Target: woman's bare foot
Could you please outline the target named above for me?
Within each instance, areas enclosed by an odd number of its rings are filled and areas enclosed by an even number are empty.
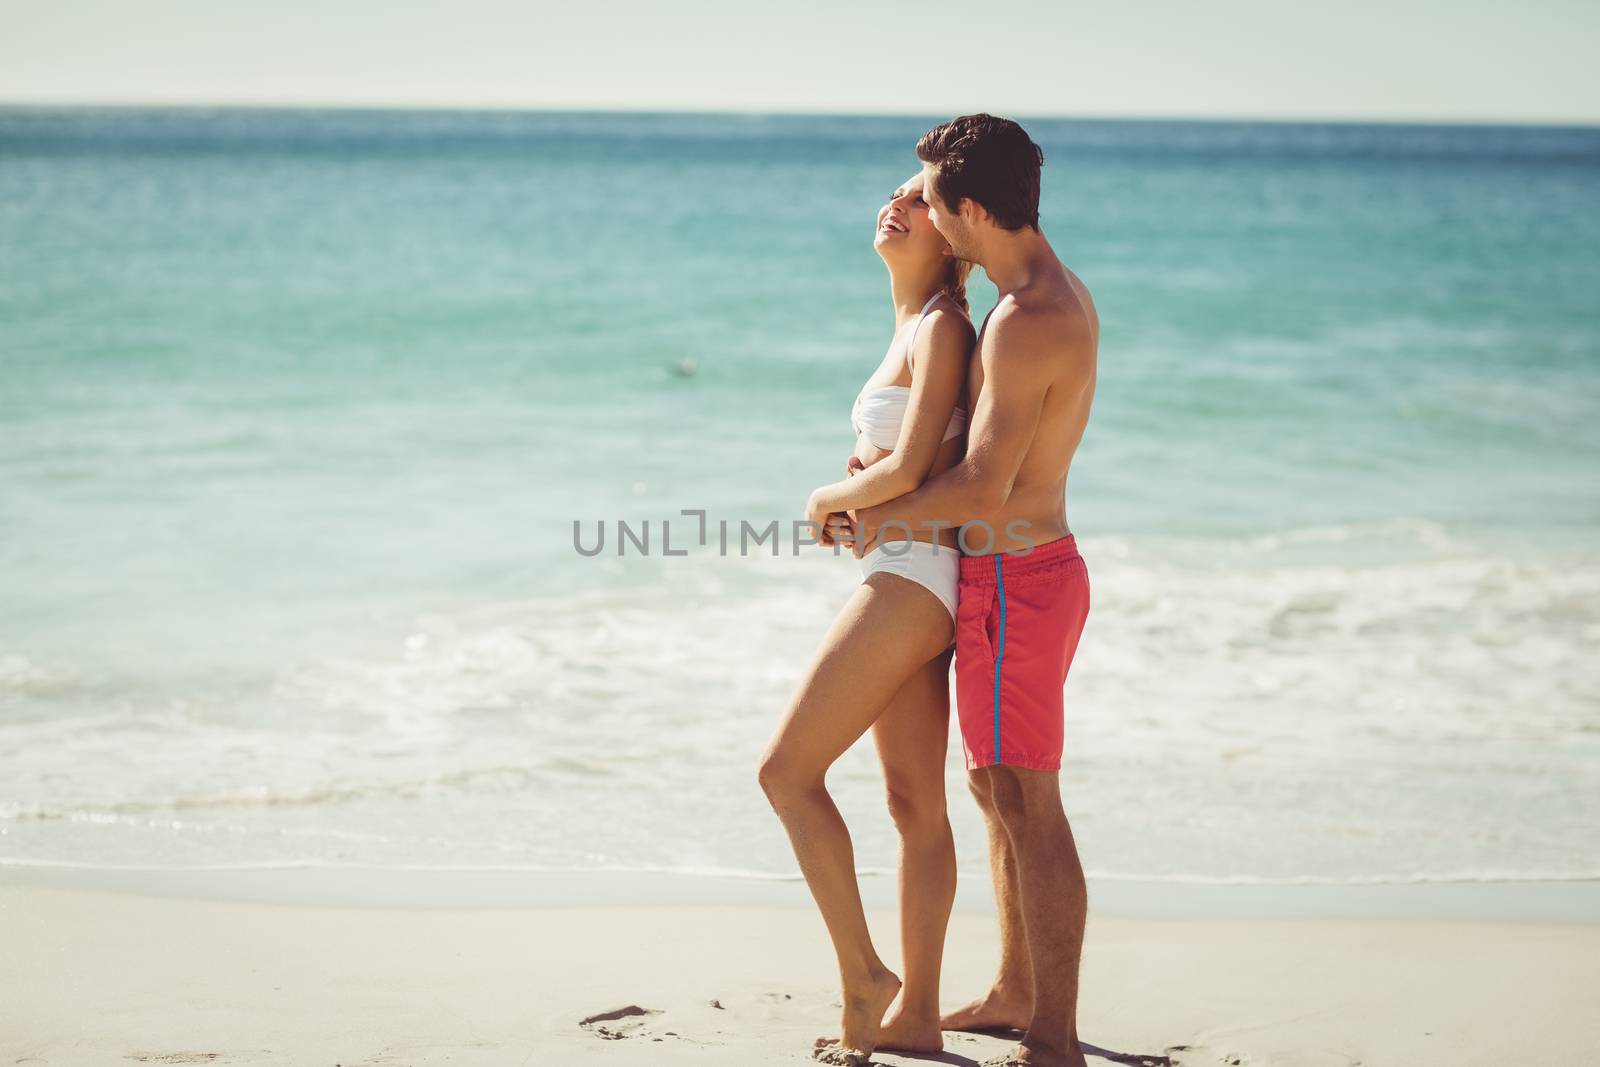
[[[840,1035],[838,1039],[819,1038],[814,1046],[813,1056],[823,1062],[845,1064],[865,1061],[878,1046],[885,1013],[898,994],[901,986],[900,978],[884,969],[859,988],[847,988],[843,991]]]
[[[943,1050],[943,1042],[939,1019],[932,1015],[913,1015],[902,1008],[894,1011],[884,1021],[878,1037],[878,1049],[914,1052],[938,1052]]]
[[[1062,1052],[1030,1045],[1026,1039],[1003,1055],[985,1060],[980,1067],[1087,1067],[1085,1059],[1080,1049],[1075,1048],[1069,1052]]]
[[[818,1038],[813,1049],[813,1058],[819,1062],[834,1067],[871,1067],[872,1062],[869,1054],[839,1046],[837,1038]]]
[[[933,1017],[913,1018],[898,1009],[884,1020],[878,1035],[875,1051],[938,1052],[943,1050],[942,1033],[937,1020]],[[839,1039],[831,1037],[821,1037],[813,1045],[817,1051],[840,1047]]]
[[[1011,1029],[1026,1031],[1031,1021],[1032,1009],[1031,997],[1023,998],[997,986],[982,997],[941,1017],[940,1025],[943,1030],[968,1031]]]

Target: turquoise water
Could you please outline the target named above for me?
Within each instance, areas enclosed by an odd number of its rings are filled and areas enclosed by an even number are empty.
[[[788,519],[849,452],[848,403],[885,346],[892,321],[871,227],[881,199],[917,167],[911,147],[930,119],[363,112],[0,110],[0,861],[97,865],[383,864],[793,872],[785,841],[753,782],[754,760],[855,568],[831,557],[578,557],[572,523],[660,522],[692,508],[735,523]],[[1035,121],[1027,126],[1046,151],[1044,230],[1096,295],[1103,326],[1099,392],[1068,508],[1095,581],[1095,611],[1069,688],[1067,788],[1089,867],[1113,875],[1220,880],[1382,880],[1600,876],[1600,323],[1600,130]],[[894,846],[866,745],[834,773],[867,868],[892,864]],[[963,869],[981,870],[982,842],[952,756],[950,781]]]

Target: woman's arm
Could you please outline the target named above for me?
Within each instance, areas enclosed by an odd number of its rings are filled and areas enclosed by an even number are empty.
[[[863,508],[894,499],[919,487],[928,476],[936,459],[953,412],[965,386],[974,337],[971,325],[964,317],[941,310],[931,313],[912,353],[912,382],[906,417],[893,452],[853,476],[816,489],[807,508],[810,517]]]

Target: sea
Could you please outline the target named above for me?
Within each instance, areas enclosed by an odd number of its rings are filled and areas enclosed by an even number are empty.
[[[894,328],[886,272],[871,248],[877,208],[918,166],[915,140],[942,117],[339,110],[10,108],[0,110],[0,876],[7,870],[497,870],[794,881],[796,861],[755,779],[758,759],[830,621],[860,577],[854,561],[790,536],[811,488],[839,477],[852,446],[848,408]],[[1102,326],[1094,412],[1071,476],[1067,514],[1091,573],[1093,607],[1066,689],[1065,803],[1092,878],[1214,884],[1539,882],[1600,880],[1600,128],[1022,119],[1044,151],[1043,232],[1095,295]],[[864,739],[829,775],[867,878],[893,871],[897,845],[872,744]],[[985,878],[985,841],[953,733],[946,777],[962,875]],[[980,272],[971,287],[978,317],[996,298]]]

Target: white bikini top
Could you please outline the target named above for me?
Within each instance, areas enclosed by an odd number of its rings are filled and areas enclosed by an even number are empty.
[[[897,445],[912,390],[909,386],[890,385],[863,389],[854,401],[851,417],[854,430],[877,448],[892,451]],[[963,407],[956,406],[941,441],[947,441],[962,434],[966,428],[967,414]],[[918,316],[905,350],[905,359],[909,369],[917,330],[935,302],[944,294],[942,290],[930,297]]]

